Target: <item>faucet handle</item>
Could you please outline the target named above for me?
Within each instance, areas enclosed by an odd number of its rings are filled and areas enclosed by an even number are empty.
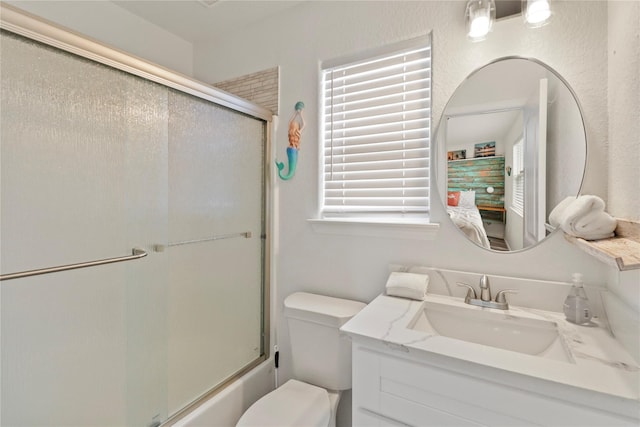
[[[498,292],[497,293],[495,297],[495,302],[498,303],[507,303],[505,296],[505,294],[510,293],[515,294],[519,292],[518,290],[512,289],[506,289]]]
[[[456,282],[457,286],[469,288],[468,289],[465,299],[466,304],[470,299],[477,299],[477,296],[475,290],[471,285],[464,283],[460,282]]]

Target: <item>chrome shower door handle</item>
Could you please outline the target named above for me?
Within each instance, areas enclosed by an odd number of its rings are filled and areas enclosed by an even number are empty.
[[[71,270],[96,266],[120,262],[139,259],[147,256],[147,252],[145,250],[138,248],[132,248],[132,255],[79,263],[54,267],[44,268],[8,274],[0,275],[0,281],[15,279],[40,275]]]

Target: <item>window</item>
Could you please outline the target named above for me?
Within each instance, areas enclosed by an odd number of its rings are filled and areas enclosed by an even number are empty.
[[[348,62],[340,61],[325,62],[322,67],[323,115],[323,160],[321,213],[323,218],[379,218],[394,219],[426,218],[429,210],[429,178],[431,59],[430,37],[422,37]]]
[[[513,146],[513,174],[512,197],[512,209],[522,216],[524,211],[524,154],[523,139],[519,139]]]

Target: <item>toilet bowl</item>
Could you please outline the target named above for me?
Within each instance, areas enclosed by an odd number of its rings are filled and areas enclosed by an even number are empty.
[[[283,427],[287,426],[304,427],[335,427],[336,412],[340,398],[340,392],[329,392],[325,389],[292,379],[260,399],[245,412],[236,425],[238,427]]]
[[[235,426],[240,427],[335,427],[337,410],[342,390],[351,389],[351,342],[340,335],[339,328],[363,308],[365,304],[354,301],[307,293],[294,293],[286,298],[284,314],[287,319],[291,344],[293,373],[295,379],[291,379],[253,404],[242,416]]]

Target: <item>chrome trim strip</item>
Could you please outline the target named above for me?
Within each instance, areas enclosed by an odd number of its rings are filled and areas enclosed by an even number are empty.
[[[272,120],[272,112],[265,108],[184,75],[179,74],[147,61],[107,46],[44,20],[5,3],[0,3],[0,28],[89,59],[166,86],[195,96],[269,122]]]

